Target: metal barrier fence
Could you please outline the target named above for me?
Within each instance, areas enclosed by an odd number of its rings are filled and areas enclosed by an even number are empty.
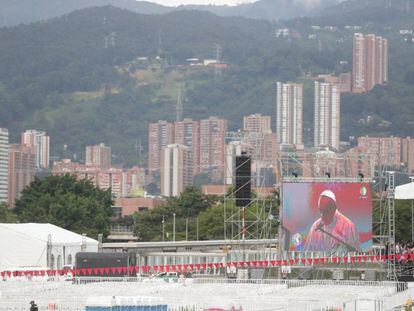
[[[390,310],[396,306],[402,305],[406,299],[414,294],[414,288],[407,291],[404,283],[398,282],[355,281],[298,280],[243,280],[200,278],[188,280],[187,287],[183,287],[178,284],[170,286],[163,283],[161,287],[148,278],[133,277],[125,278],[107,278],[83,277],[77,279],[75,283],[61,281],[51,282],[6,282],[0,283],[0,291],[4,293],[0,297],[0,310],[15,311],[28,310],[28,302],[34,297],[41,311],[57,310],[72,311],[84,311],[87,295],[100,295],[111,292],[130,294],[138,291],[146,282],[152,286],[151,293],[155,295],[163,295],[162,287],[178,291],[178,296],[183,289],[192,287],[193,293],[208,295],[221,295],[221,291],[234,291],[236,297],[240,289],[248,293],[250,289],[257,292],[260,298],[260,305],[253,300],[245,299],[233,300],[234,305],[228,304],[228,310],[233,306],[237,309],[241,306],[246,311],[288,310],[315,311],[329,310],[340,308],[347,311],[362,310]],[[342,286],[344,290],[362,291],[354,287],[361,287],[372,292],[377,291],[385,297],[376,299],[362,299],[346,302],[342,301],[338,298],[333,297],[326,301],[318,297],[299,300],[300,294],[305,290],[308,294],[314,291],[340,290]],[[170,306],[169,311],[192,310],[197,311],[206,309],[206,305],[194,299],[194,303],[187,303],[184,307],[176,304],[177,300]],[[282,291],[285,296],[276,303],[274,301]],[[76,297],[80,292],[85,297]]]

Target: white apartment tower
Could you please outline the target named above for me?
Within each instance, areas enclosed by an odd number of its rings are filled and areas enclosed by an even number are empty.
[[[339,149],[340,139],[340,89],[339,85],[327,83],[315,82],[315,100],[314,123],[314,147],[328,147],[336,149]]]
[[[178,144],[171,144],[162,150],[161,161],[161,195],[169,197],[174,196],[179,196],[184,190],[188,186],[192,185],[193,172],[192,161],[192,152],[190,148],[186,146]]]
[[[36,154],[36,168],[39,169],[49,168],[50,140],[49,136],[46,135],[46,132],[42,131],[32,130],[27,130],[21,134],[21,143],[28,146],[32,148]]]
[[[303,85],[301,84],[277,82],[277,96],[276,127],[277,141],[280,147],[287,146],[293,146],[300,149],[303,148],[303,127],[302,123],[303,115]]]
[[[8,170],[9,150],[9,137],[8,130],[0,127],[0,203],[8,203]]]

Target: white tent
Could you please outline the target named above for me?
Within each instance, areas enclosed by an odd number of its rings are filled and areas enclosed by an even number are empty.
[[[399,186],[396,187],[395,192],[395,199],[400,200],[414,200],[414,182],[413,182]]]
[[[24,268],[40,268],[61,269],[64,264],[74,264],[75,255],[82,250],[82,246],[84,246],[84,251],[95,252],[98,250],[98,242],[92,239],[72,232],[51,224],[39,224],[35,223],[17,224],[0,223],[0,271]],[[51,240],[51,249],[50,264],[48,268],[47,257],[48,240],[49,236]]]

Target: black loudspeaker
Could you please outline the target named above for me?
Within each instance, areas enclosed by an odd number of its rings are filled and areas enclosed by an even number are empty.
[[[251,157],[244,154],[236,157],[235,181],[236,185],[235,186],[235,190],[236,206],[243,207],[249,205],[251,201]]]

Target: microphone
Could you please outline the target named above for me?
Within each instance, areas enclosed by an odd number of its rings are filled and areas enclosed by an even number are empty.
[[[323,225],[324,226],[322,222],[321,221],[315,229],[315,232],[320,231],[324,230],[323,229]]]

